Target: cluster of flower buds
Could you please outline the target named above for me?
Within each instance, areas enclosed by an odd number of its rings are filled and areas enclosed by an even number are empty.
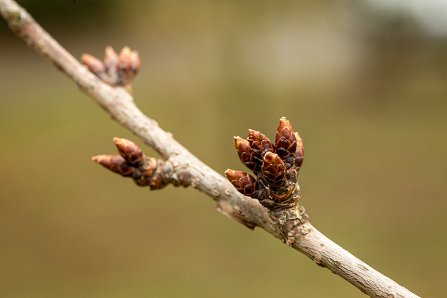
[[[112,86],[122,86],[131,91],[130,82],[136,75],[141,67],[141,63],[139,55],[137,51],[133,51],[128,47],[124,47],[118,55],[111,46],[105,48],[105,56],[103,62],[96,58],[88,54],[83,54],[81,58],[82,63],[93,73],[103,81]]]
[[[165,162],[161,160],[145,156],[140,148],[134,143],[126,139],[120,138],[114,138],[114,142],[119,152],[119,155],[99,155],[92,157],[92,160],[108,169],[125,177],[131,177],[138,186],[149,186],[152,190],[157,189],[161,189],[171,182],[166,173],[169,169]]]
[[[258,131],[252,130],[248,130],[248,136],[246,140],[239,137],[234,137],[235,147],[241,162],[255,174],[255,177],[242,171],[228,169],[225,173],[228,179],[238,191],[245,195],[258,200],[263,205],[271,210],[280,210],[295,207],[299,198],[299,187],[297,182],[298,172],[302,164],[304,155],[303,147],[303,143],[298,133],[294,131],[289,121],[284,117],[280,119],[276,134],[275,144],[272,143],[268,137]]]

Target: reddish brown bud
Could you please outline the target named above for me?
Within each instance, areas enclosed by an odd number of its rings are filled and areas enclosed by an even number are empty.
[[[295,160],[295,154],[297,146],[297,140],[292,127],[289,121],[284,117],[279,120],[279,124],[277,130],[275,142],[276,144],[276,152],[283,160],[285,164],[287,169],[291,168],[294,164]]]
[[[143,155],[142,151],[136,144],[129,140],[122,138],[115,137],[113,140],[121,156],[128,162],[132,165],[137,165],[142,163],[143,159]]]
[[[105,49],[104,63],[107,70],[116,69],[118,61],[118,56],[114,49],[110,46],[107,46]]]
[[[248,174],[242,171],[237,171],[229,169],[228,168],[225,172],[225,173],[228,179],[239,192],[247,196],[252,196],[254,193],[256,188],[255,183],[256,182],[255,178]]]
[[[92,160],[97,163],[114,172],[126,177],[133,176],[135,172],[135,169],[130,165],[129,165],[123,157],[119,155],[98,155],[93,157],[92,156]]]
[[[234,137],[234,144],[241,162],[251,170],[256,173],[260,171],[262,164],[259,159],[256,159],[253,154],[252,150],[248,141],[238,136]]]
[[[125,70],[129,69],[130,67],[130,57],[132,52],[129,47],[124,47],[119,54],[118,59],[118,68]]]
[[[130,48],[126,46],[127,47],[122,48],[119,54],[119,61],[122,62],[127,61],[128,63],[130,55],[132,52]]]
[[[94,57],[88,54],[83,54],[81,57],[81,62],[93,73],[98,76],[102,75],[105,71],[105,67],[104,65],[101,61]]]
[[[303,162],[304,156],[304,151],[303,142],[301,138],[297,132],[295,132],[295,136],[297,140],[297,145],[295,155],[295,161],[294,163],[298,170],[300,168]]]
[[[276,153],[268,152],[264,155],[262,168],[263,180],[267,183],[269,187],[272,191],[276,191],[280,189],[285,185],[286,181],[286,168],[284,163],[280,157]]]
[[[129,47],[124,47],[119,54],[117,67],[123,84],[126,85],[129,81],[133,79],[136,74],[139,70],[141,64],[138,53],[135,51],[131,51]]]
[[[137,51],[132,51],[129,57],[130,63],[130,68],[134,74],[138,73],[141,67],[141,60]]]
[[[118,61],[117,65],[119,70],[126,73],[127,74],[130,67],[130,57],[131,51],[129,47],[124,47],[119,54]]]
[[[261,163],[264,156],[267,152],[274,152],[274,147],[272,143],[268,137],[258,131],[253,130],[249,129],[248,132],[248,137],[247,139],[253,152],[254,157],[258,159]]]
[[[169,163],[161,160],[145,156],[139,147],[134,143],[126,139],[120,138],[114,138],[114,142],[120,154],[121,155],[99,155],[92,158],[92,160],[115,172],[133,179],[138,186],[148,186],[152,189],[160,189],[171,183],[177,186],[181,185],[185,186],[191,183],[187,180],[183,181],[177,177],[174,179],[172,175],[172,168]]]

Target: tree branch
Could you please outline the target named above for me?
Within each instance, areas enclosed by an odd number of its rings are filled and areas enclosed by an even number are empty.
[[[82,65],[45,31],[41,28],[29,14],[15,2],[11,0],[0,0],[0,13],[11,29],[31,47],[39,53],[47,58],[66,74],[85,92],[118,122],[128,129],[159,153],[170,164],[172,172],[180,178],[183,186],[190,185],[212,197],[216,202],[218,211],[250,228],[260,227],[275,237],[287,242],[290,246],[306,255],[317,264],[328,269],[346,280],[366,294],[372,297],[419,297],[358,259],[323,235],[306,220],[294,225],[286,225],[287,230],[272,214],[257,201],[242,195],[223,177],[199,160],[173,138],[171,134],[161,129],[156,122],[143,114],[136,106],[131,95],[123,87],[111,87],[103,82]]]

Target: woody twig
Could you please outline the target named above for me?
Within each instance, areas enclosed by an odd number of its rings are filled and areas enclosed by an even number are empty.
[[[95,161],[122,175],[132,177],[136,182],[154,188],[171,183],[184,186],[190,185],[207,194],[216,201],[218,210],[229,217],[251,228],[259,227],[311,258],[315,263],[330,270],[343,278],[371,297],[419,297],[361,261],[326,237],[309,223],[303,209],[296,204],[299,197],[299,190],[296,186],[294,173],[289,173],[290,168],[297,171],[302,164],[302,151],[294,152],[293,147],[300,148],[300,139],[289,126],[284,118],[280,124],[274,146],[259,133],[254,131],[249,134],[248,143],[240,138],[235,138],[236,146],[242,162],[255,174],[263,173],[254,177],[241,172],[226,171],[232,183],[200,161],[174,139],[171,134],[161,129],[156,122],[143,114],[136,106],[126,86],[135,73],[134,69],[139,68],[135,54],[127,50],[123,51],[126,57],[121,74],[115,74],[98,60],[85,55],[83,60],[87,67],[81,64],[56,41],[21,7],[14,0],[0,0],[0,13],[14,32],[37,52],[50,60],[117,121],[158,152],[166,160],[162,161],[144,157],[143,153],[130,142],[120,139],[114,140],[121,155],[94,157]],[[244,194],[257,198],[252,199]]]

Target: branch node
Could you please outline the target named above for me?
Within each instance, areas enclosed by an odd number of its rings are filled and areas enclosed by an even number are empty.
[[[18,31],[23,24],[23,20],[21,16],[20,10],[16,10],[18,11],[9,11],[6,17],[8,19],[6,19],[8,23],[10,28],[14,31]]]

